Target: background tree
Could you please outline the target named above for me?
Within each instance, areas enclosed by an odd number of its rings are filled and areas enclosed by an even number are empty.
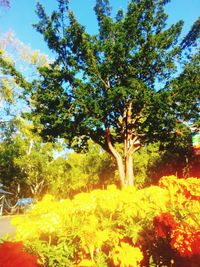
[[[56,194],[59,198],[66,197],[70,197],[79,192],[83,191],[89,191],[95,188],[102,188],[111,183],[115,182],[114,171],[114,167],[110,158],[98,145],[90,142],[87,153],[80,153],[64,151],[64,142],[59,141],[55,144],[50,142],[44,143],[38,133],[32,133],[33,125],[29,122],[24,121],[20,118],[1,125],[0,146],[0,183],[3,183],[10,192],[12,192],[15,198],[22,197],[28,197],[32,196],[36,199],[41,198],[46,192]]]
[[[1,139],[0,146],[0,181],[3,185],[7,187],[9,191],[14,192],[12,193],[17,194],[17,189],[19,181],[17,178],[20,171],[15,165],[14,162],[15,158],[19,156],[21,152],[21,148],[18,143],[13,137],[16,129],[15,124],[12,122],[4,124],[0,124],[0,141]],[[23,183],[23,181],[20,182]]]
[[[28,110],[28,104],[24,101],[23,88],[26,88],[30,86],[29,82],[38,76],[37,68],[43,66],[47,66],[49,61],[50,61],[47,55],[42,54],[39,50],[32,50],[30,46],[26,45],[17,38],[13,32],[7,32],[0,36],[0,105],[1,109],[0,112],[0,122],[12,120],[14,116],[15,117],[20,116],[21,111]],[[24,74],[22,76],[21,70]]]
[[[51,178],[49,182],[49,192],[60,197],[70,197],[79,192],[85,191],[89,192],[93,189],[106,187],[109,184],[116,183],[115,172],[115,168],[110,157],[106,152],[102,151],[101,147],[93,142],[89,142],[88,151],[84,153],[69,152],[67,158],[61,157],[56,158],[53,163],[50,167]]]
[[[15,197],[29,197],[31,196],[38,197],[40,193],[46,192],[44,191],[48,189],[47,183],[48,184],[50,173],[49,164],[54,161],[53,155],[56,145],[49,143],[46,144],[42,143],[41,137],[36,133],[32,133],[32,125],[28,123],[21,119],[15,119],[7,123],[2,125],[0,133],[1,133],[0,144],[0,181],[12,192]]]
[[[37,134],[33,134],[31,130],[32,126],[29,124],[24,124],[22,130],[17,134],[15,138],[19,138],[24,146],[24,151],[19,156],[14,159],[14,163],[16,167],[21,171],[18,176],[18,180],[22,182],[23,180],[22,187],[28,188],[27,189],[26,195],[31,195],[35,198],[40,198],[38,197],[45,193],[48,188],[48,183],[51,177],[50,174],[49,165],[54,161],[53,154],[54,153],[53,148],[55,147],[52,143],[48,143],[44,144]]]

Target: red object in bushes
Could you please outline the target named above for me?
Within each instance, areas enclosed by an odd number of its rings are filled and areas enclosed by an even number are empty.
[[[1,244],[0,245],[0,266],[3,267],[35,267],[39,266],[37,263],[37,257],[28,253],[24,251],[23,243],[21,242],[5,242]]]

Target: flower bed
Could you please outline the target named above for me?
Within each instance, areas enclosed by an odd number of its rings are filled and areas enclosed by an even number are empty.
[[[17,231],[15,241],[22,241],[27,251],[32,254],[37,256],[41,263],[45,266],[83,266],[95,266],[99,267],[114,266],[134,267],[145,266],[167,266],[172,267],[185,266],[189,267],[195,265],[199,260],[200,253],[199,249],[200,245],[199,224],[200,218],[199,191],[200,180],[192,178],[186,180],[173,177],[165,177],[160,180],[159,186],[153,186],[140,190],[133,188],[125,188],[119,191],[115,186],[111,186],[106,190],[95,190],[90,193],[82,193],[75,196],[72,200],[68,199],[64,200],[56,200],[53,196],[47,195],[31,209],[25,218],[17,218],[14,223],[17,227]]]

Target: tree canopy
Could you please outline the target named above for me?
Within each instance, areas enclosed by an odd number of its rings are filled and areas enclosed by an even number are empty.
[[[37,13],[40,21],[34,26],[43,36],[50,49],[54,51],[56,56],[55,62],[47,68],[40,68],[41,80],[35,83],[35,88],[32,92],[32,98],[35,107],[34,112],[43,126],[43,134],[47,137],[54,137],[61,136],[66,138],[70,145],[82,149],[86,145],[86,141],[90,138],[112,154],[117,162],[121,183],[133,184],[132,164],[131,166],[133,152],[146,142],[157,138],[161,139],[174,132],[177,121],[177,110],[181,111],[178,116],[182,118],[183,108],[174,109],[173,104],[179,100],[170,100],[174,92],[174,88],[165,90],[161,86],[172,78],[176,70],[176,63],[181,57],[184,49],[194,45],[199,34],[199,19],[184,39],[180,38],[183,22],[182,20],[171,26],[167,26],[167,17],[164,8],[169,1],[164,0],[152,1],[129,1],[126,14],[121,10],[113,17],[109,0],[97,0],[94,9],[98,22],[98,32],[95,36],[87,33],[84,27],[77,20],[73,12],[69,9],[68,1],[58,0],[58,9],[48,16],[41,4],[37,3]],[[114,145],[124,143],[124,151],[121,156]],[[196,93],[190,97],[196,102]],[[178,96],[183,97],[182,92],[179,88]]]

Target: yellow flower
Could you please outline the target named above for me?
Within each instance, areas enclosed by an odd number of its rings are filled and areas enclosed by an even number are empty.
[[[121,242],[120,246],[116,247],[116,248],[114,252],[113,260],[115,265],[119,265],[122,267],[137,267],[143,258],[143,254],[142,253],[138,247],[134,247],[124,242]]]
[[[94,267],[94,263],[90,260],[84,259],[76,266],[79,267]]]

